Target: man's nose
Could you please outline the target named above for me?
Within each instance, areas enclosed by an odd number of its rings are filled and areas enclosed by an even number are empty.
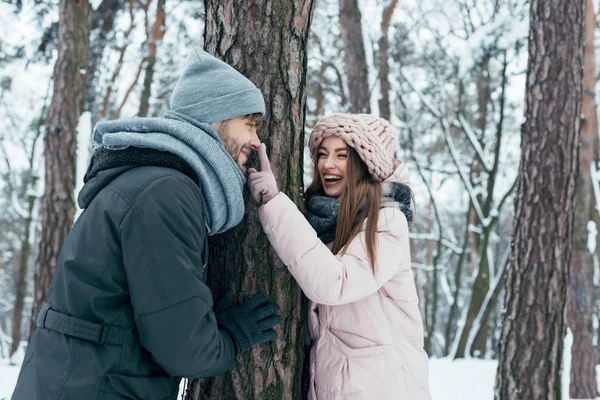
[[[249,145],[254,151],[258,151],[258,150],[260,146],[260,141],[256,133],[252,136],[252,137],[249,143]]]

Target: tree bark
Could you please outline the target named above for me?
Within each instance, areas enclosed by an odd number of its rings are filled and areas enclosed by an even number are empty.
[[[165,32],[165,0],[158,0],[156,12],[156,17],[148,47],[148,51],[147,62],[145,72],[144,83],[138,115],[140,117],[147,117],[149,110],[149,103],[151,95],[151,89],[156,61],[157,48],[159,43],[163,40]]]
[[[314,7],[313,0],[288,0],[280,2],[261,0],[205,0],[206,19],[205,32],[205,49],[232,65],[254,82],[262,91],[266,100],[266,115],[259,135],[262,142],[266,143],[274,173],[281,189],[302,209],[303,146],[305,118],[307,53],[308,34]],[[215,378],[190,383],[186,392],[187,399],[300,399],[301,374],[303,361],[303,314],[301,310],[301,292],[294,280],[271,248],[258,220],[256,205],[250,200],[246,203],[247,217],[239,226],[224,234],[211,238],[208,282],[217,300],[229,289],[241,300],[258,291],[264,291],[280,305],[283,321],[277,329],[279,336],[276,342],[255,347],[250,353],[239,358],[237,367],[228,374]]]
[[[72,226],[75,208],[74,191],[76,172],[76,129],[79,118],[85,106],[87,83],[87,72],[89,57],[89,46],[92,10],[88,0],[61,0],[59,6],[59,35],[58,58],[54,67],[54,78],[53,95],[46,122],[46,134],[44,142],[45,168],[45,186],[42,204],[42,228],[39,253],[35,269],[35,286],[30,335],[35,331],[37,314],[46,300],[50,282],[56,267],[57,258],[63,242]]]
[[[340,20],[342,39],[344,46],[345,60],[349,94],[352,113],[370,113],[370,94],[368,80],[368,71],[362,32],[361,15],[357,0],[339,0],[340,12],[339,16]]]
[[[573,248],[573,260],[571,266],[568,313],[568,323],[573,335],[573,342],[571,350],[570,398],[595,398],[597,391],[595,367],[596,355],[593,340],[594,333],[593,322],[594,297],[593,276],[593,259],[588,247],[588,234],[587,225],[590,220],[593,200],[592,180],[590,168],[595,159],[594,148],[598,136],[597,113],[595,98],[595,85],[594,36],[596,23],[592,0],[587,0],[585,13],[585,49],[583,79],[582,111],[584,118],[580,139],[579,156],[579,172],[576,193],[576,209]]]
[[[560,399],[562,358],[573,234],[576,183],[578,166],[578,147],[581,121],[583,20],[584,6],[583,0],[531,0],[530,8],[529,57],[527,71],[525,121],[522,127],[518,191],[515,207],[514,243],[511,262],[506,282],[506,311],[503,318],[495,392],[496,399]]]

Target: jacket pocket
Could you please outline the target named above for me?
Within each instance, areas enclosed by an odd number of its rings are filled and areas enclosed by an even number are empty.
[[[336,331],[335,333],[329,329],[325,329],[324,332],[326,339],[332,344],[343,354],[347,357],[354,357],[375,356],[383,354],[385,350],[385,346],[379,344],[371,340],[363,338],[361,336],[351,333],[343,331]],[[348,337],[357,337],[363,344],[354,346],[347,344],[348,340]],[[344,336],[343,340],[340,336]]]
[[[316,351],[315,384],[319,391],[326,392],[333,395],[351,395],[366,394],[381,386],[389,386],[388,378],[403,368],[396,360],[394,347],[379,345],[360,348],[353,348],[347,345],[326,328],[317,345]]]
[[[180,380],[179,378],[165,376],[143,377],[129,376],[117,374],[106,374],[107,382],[104,391],[109,392],[113,391],[127,398],[150,400],[158,400],[173,399],[177,396]]]

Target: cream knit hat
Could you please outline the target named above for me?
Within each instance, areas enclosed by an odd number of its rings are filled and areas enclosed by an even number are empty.
[[[360,157],[367,166],[370,173],[376,181],[383,182],[394,172],[394,153],[397,147],[397,136],[395,128],[384,119],[368,114],[335,114],[323,118],[316,124],[311,133],[309,141],[309,149],[313,163],[317,162],[318,147],[323,140],[331,136],[337,136],[355,149]]]

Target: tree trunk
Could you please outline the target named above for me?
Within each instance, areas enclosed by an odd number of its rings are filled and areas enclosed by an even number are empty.
[[[476,346],[486,345],[488,333],[488,325],[490,320],[490,316],[495,308],[497,300],[505,284],[506,274],[506,265],[502,265],[502,271],[497,273],[500,275],[496,278],[495,285],[490,288],[491,292],[489,291],[477,317],[477,319],[481,322],[478,330],[472,332],[473,338],[473,342],[472,349],[480,349]],[[482,338],[484,334],[486,336],[485,341]]]
[[[423,320],[425,327],[424,348],[427,353],[431,355],[431,342],[433,313],[433,293],[434,289],[433,282],[433,277],[429,274],[427,270],[423,270],[423,274],[425,278],[425,286],[424,311]],[[433,260],[434,245],[433,240],[427,240],[425,246],[426,251],[423,265],[435,267]],[[426,232],[433,232],[433,226],[434,222],[432,204],[431,198],[428,206],[429,210],[429,213]]]
[[[479,337],[479,343],[485,343],[487,336],[487,329],[473,326],[475,320],[487,295],[490,286],[489,267],[487,252],[487,246],[489,246],[490,233],[487,228],[483,240],[480,245],[480,261],[478,267],[478,272],[472,288],[472,293],[466,321],[461,333],[458,348],[454,358],[464,358],[466,354],[466,346],[470,331],[474,328],[482,331]],[[481,356],[481,353],[471,355]],[[478,349],[481,352],[481,348]]]
[[[97,116],[101,103],[97,100],[98,80],[98,71],[103,57],[104,51],[110,41],[109,35],[113,30],[117,14],[126,4],[126,0],[103,0],[95,11],[92,24],[93,40],[90,44],[89,60],[87,94],[87,105],[88,109],[91,113],[92,123],[93,127],[97,121]]]
[[[593,340],[594,333],[593,326],[594,293],[593,280],[593,259],[588,247],[588,234],[587,225],[591,218],[593,197],[590,167],[595,158],[594,149],[598,134],[597,113],[595,98],[595,84],[594,35],[596,23],[592,0],[586,0],[585,43],[582,108],[584,119],[581,132],[579,154],[579,173],[577,183],[575,224],[573,246],[573,261],[571,265],[571,277],[568,312],[568,323],[573,335],[573,344],[571,349],[570,398],[595,398],[597,392],[595,366],[596,358]]]
[[[348,87],[352,113],[370,113],[370,94],[368,80],[368,71],[362,32],[361,15],[357,0],[339,0],[340,12],[340,21],[342,37],[344,48]]]
[[[302,209],[303,148],[306,94],[307,42],[314,6],[313,0],[289,0],[278,2],[263,0],[205,0],[206,19],[205,32],[205,49],[221,58],[250,78],[262,91],[266,100],[266,115],[259,135],[262,142],[266,143],[274,173],[281,189]],[[258,291],[264,291],[280,305],[283,319],[276,342],[256,347],[248,354],[238,359],[238,366],[231,372],[220,377],[189,383],[186,395],[188,399],[300,399],[301,374],[304,355],[302,297],[300,289],[271,248],[258,220],[256,205],[249,199],[247,205],[247,218],[237,227],[227,233],[211,239],[208,283],[217,300],[229,289],[241,300]]]
[[[582,92],[583,0],[532,0],[530,10],[529,57],[527,71],[525,121],[522,127],[518,191],[515,207],[514,243],[511,262],[506,282],[506,311],[503,318],[495,392],[496,399],[560,399],[562,358],[573,234]]]
[[[140,117],[147,117],[149,110],[149,103],[151,95],[151,89],[156,61],[157,47],[159,43],[163,40],[165,31],[165,0],[158,0],[156,12],[156,17],[152,32],[151,39],[148,45],[148,53],[145,73],[144,84],[138,115]]]
[[[493,233],[496,222],[491,222],[487,227],[483,227],[483,240],[478,242],[481,254],[478,272],[473,288],[473,294],[469,309],[465,328],[463,329],[456,357],[464,357],[466,352],[473,356],[482,357],[486,355],[489,326],[489,312],[482,309],[483,303],[489,294],[490,286],[490,268],[488,256],[488,249],[490,245],[490,237]],[[506,52],[504,55],[501,83],[501,92],[499,100],[499,118],[496,127],[496,135],[494,147],[494,163],[487,180],[486,197],[481,206],[485,216],[491,216],[494,203],[494,198],[500,159],[500,153],[503,131],[503,124],[505,113],[505,103],[507,80],[507,67]],[[487,108],[489,100],[489,59],[487,56],[481,65],[481,71],[478,83],[479,113],[478,127],[483,136],[487,121]],[[472,329],[476,329],[475,335],[476,339],[470,349],[467,343]],[[473,326],[473,322],[478,319],[480,326]],[[483,314],[484,318],[478,318],[479,314]],[[497,221],[497,217],[493,217],[492,221]],[[478,163],[479,170],[483,166]]]
[[[75,208],[74,191],[76,172],[76,129],[79,118],[85,106],[90,32],[92,11],[88,0],[61,0],[59,7],[60,12],[59,23],[58,57],[54,69],[54,78],[53,95],[46,122],[46,134],[44,143],[45,169],[45,186],[42,204],[42,229],[40,241],[40,249],[35,269],[35,286],[30,335],[35,331],[37,315],[46,299],[50,282],[56,267],[58,255],[64,240],[72,226]]]
[[[21,246],[21,252],[15,290],[15,298],[13,314],[12,335],[12,343],[9,355],[11,358],[18,348],[21,341],[21,335],[24,305],[27,289],[27,280],[29,260],[31,246],[30,239],[31,224],[33,219],[34,206],[36,199],[35,195],[28,195],[28,214],[24,224],[23,240]],[[32,178],[32,188],[35,184],[35,178]]]
[[[453,293],[453,301],[451,306],[445,331],[445,344],[444,355],[449,356],[452,349],[452,345],[456,334],[460,334],[461,330],[459,329],[456,333],[456,320],[458,316],[458,299],[461,292],[464,272],[463,271],[467,250],[470,241],[469,238],[469,224],[473,206],[469,202],[469,208],[466,215],[467,216],[462,249],[457,262],[455,272],[455,289]]]
[[[479,74],[477,82],[478,115],[476,125],[479,130],[478,134],[481,138],[485,137],[487,122],[487,110],[490,99],[490,70],[489,66],[490,62],[490,55],[486,54],[481,62],[479,66]],[[481,146],[485,146],[484,142]]]
[[[389,121],[391,116],[390,105],[390,95],[389,68],[388,55],[389,43],[388,32],[392,15],[399,0],[390,0],[389,4],[384,9],[382,17],[381,32],[381,37],[378,42],[379,52],[379,66],[380,98],[378,103],[379,105],[379,115],[383,118]]]

